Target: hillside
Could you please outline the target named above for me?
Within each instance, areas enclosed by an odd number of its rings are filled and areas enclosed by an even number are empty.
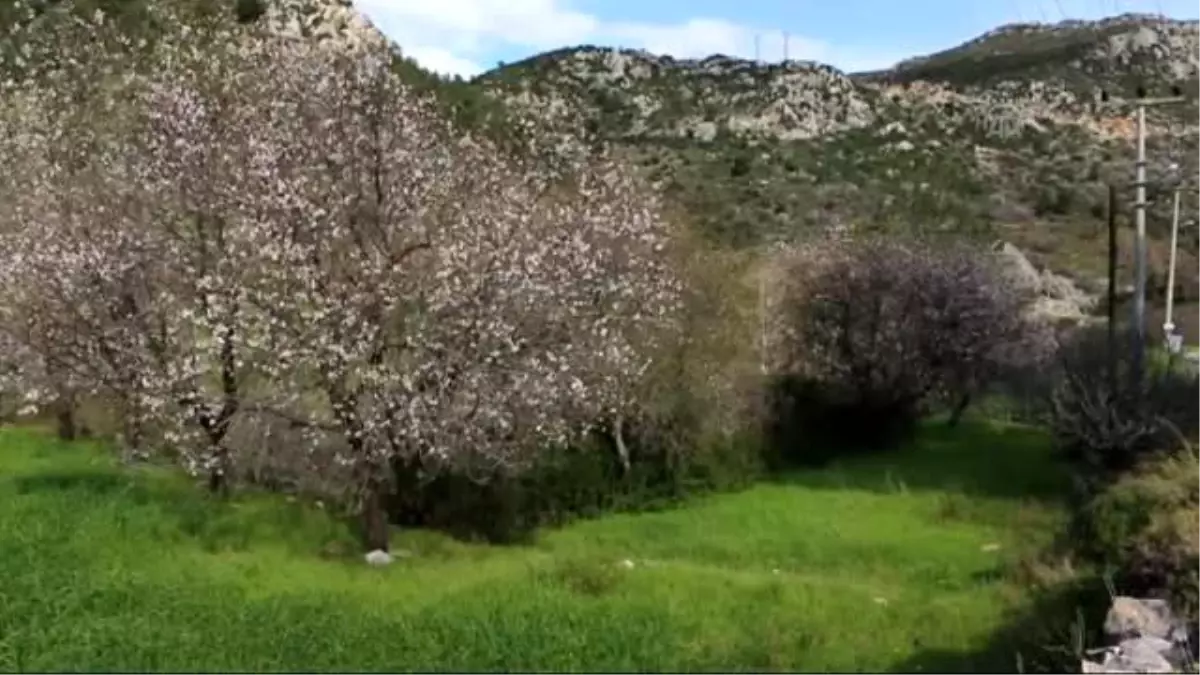
[[[543,54],[483,75],[478,83],[510,104],[532,108],[621,145],[694,214],[702,229],[728,244],[745,245],[792,237],[814,228],[843,227],[944,231],[1031,239],[1050,231],[1063,238],[1063,250],[1103,225],[1107,181],[1127,184],[1132,173],[1132,129],[1119,105],[1140,86],[1164,96],[1176,85],[1191,95],[1191,105],[1151,111],[1151,232],[1161,236],[1169,221],[1164,183],[1170,162],[1183,163],[1185,176],[1196,174],[1196,24],[1129,14],[1096,23],[1069,22],[1052,26],[1008,26],[944,52],[901,63],[892,71],[848,75],[826,65],[798,62],[763,64],[720,56],[697,60],[678,60],[635,51],[580,47]],[[1052,256],[1060,266],[1077,267],[1063,256]],[[1085,264],[1075,272],[1095,273]]]
[[[1067,21],[1055,25],[1033,24],[1015,24],[1003,26],[956,47],[931,55],[909,59],[883,75],[893,82],[909,82],[917,80],[945,81],[959,88],[977,90],[1023,79],[1049,81],[1083,97],[1089,97],[1099,88],[1121,96],[1132,95],[1138,86],[1165,90],[1174,85],[1194,89],[1196,82],[1195,22],[1165,21],[1154,15],[1125,14],[1093,22]]]
[[[583,46],[555,50],[489,72],[468,83],[437,78],[397,54],[397,67],[419,88],[435,91],[458,122],[522,147],[508,118],[514,110],[536,119],[541,133],[561,137],[554,145],[582,152],[595,143],[606,142],[641,166],[698,229],[723,245],[749,247],[830,230],[881,230],[974,236],[1012,241],[1036,264],[1070,275],[1087,293],[1098,295],[1105,257],[1104,223],[1109,182],[1120,187],[1121,225],[1130,223],[1133,137],[1126,101],[1140,88],[1159,96],[1178,88],[1191,99],[1188,105],[1151,110],[1148,144],[1152,285],[1161,291],[1170,208],[1171,165],[1178,162],[1185,177],[1197,173],[1197,23],[1126,14],[1101,21],[1004,26],[946,51],[905,61],[890,71],[852,74],[811,62],[759,63],[718,55],[700,60],[681,60],[635,51]],[[384,39],[346,0],[241,0],[215,4],[173,0],[245,21],[268,21],[280,29],[335,40]],[[77,4],[135,17],[145,0],[81,0]],[[1186,301],[1196,295],[1195,259],[1190,252],[1183,258],[1179,292]],[[1195,189],[1185,191],[1185,215],[1197,212]],[[1184,251],[1196,251],[1196,228],[1184,232]],[[1128,242],[1123,240],[1122,275],[1131,267]]]
[[[91,17],[100,11],[107,22],[116,24],[137,43],[149,48],[152,63],[155,37],[166,14],[177,16],[187,23],[213,21],[229,25],[264,26],[275,32],[316,40],[347,44],[370,42],[387,44],[389,40],[346,0],[0,0],[0,72],[19,76],[34,53],[53,55],[58,32],[74,18]],[[498,140],[511,140],[513,126],[507,123],[505,106],[469,83],[439,77],[404,56],[399,46],[393,45],[394,67],[409,84],[419,91],[435,93],[444,106],[446,113],[466,127],[486,129]]]

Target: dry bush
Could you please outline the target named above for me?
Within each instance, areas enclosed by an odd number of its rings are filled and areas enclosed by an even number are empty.
[[[703,453],[722,450],[736,456],[744,472],[757,460],[758,392],[761,387],[761,356],[758,343],[757,290],[752,282],[754,259],[744,254],[708,248],[695,237],[680,236],[677,265],[684,282],[680,303],[679,328],[665,340],[643,385],[638,392],[642,436],[638,441],[644,449],[671,454],[674,462],[704,462]]]
[[[1050,424],[1059,446],[1080,471],[1084,479],[1106,482],[1131,469],[1145,458],[1179,446],[1181,440],[1194,439],[1200,427],[1200,381],[1193,369],[1152,362],[1140,383],[1132,372],[1132,335],[1126,332],[1117,332],[1111,345],[1105,327],[1095,327],[1078,331],[1062,347],[1057,357],[1053,374],[1053,386],[1049,393]]]

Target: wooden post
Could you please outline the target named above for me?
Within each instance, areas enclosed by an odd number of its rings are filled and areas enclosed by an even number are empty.
[[[1108,206],[1107,210],[1108,232],[1108,279],[1107,300],[1108,340],[1108,358],[1111,392],[1115,393],[1117,385],[1116,348],[1116,297],[1118,248],[1116,216],[1117,212],[1117,195],[1115,186],[1110,183],[1108,187]]]

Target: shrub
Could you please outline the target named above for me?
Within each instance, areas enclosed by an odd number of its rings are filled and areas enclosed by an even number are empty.
[[[1132,368],[1132,343],[1130,333],[1117,333],[1110,346],[1106,329],[1098,327],[1080,330],[1063,345],[1056,360],[1055,383],[1049,393],[1050,423],[1059,447],[1076,466],[1086,483],[1101,485],[1132,469],[1144,458],[1158,454],[1165,448],[1178,447],[1180,438],[1194,438],[1200,428],[1198,381],[1196,373],[1153,358],[1146,359],[1148,371],[1141,382],[1136,381]]]
[[[787,264],[787,284],[773,319],[780,324],[776,371],[770,402],[774,440],[792,445],[797,433],[806,435],[805,442],[876,447],[894,442],[911,430],[916,420],[941,398],[955,400],[954,420],[1006,362],[1017,360],[1023,349],[1014,349],[1030,332],[1023,313],[1026,300],[987,254],[964,247],[938,247],[927,244],[884,239],[867,239],[818,246]]]
[[[918,417],[917,411],[905,401],[881,396],[843,397],[822,382],[793,375],[779,375],[767,384],[768,418],[765,429],[770,451],[771,468],[779,469],[794,463],[821,464],[841,453],[864,451],[890,446],[911,435]]]
[[[263,0],[236,0],[234,8],[235,17],[239,23],[252,23],[266,13],[266,7]]]
[[[541,459],[534,467],[517,473],[497,472],[477,477],[460,470],[434,471],[412,464],[396,463],[397,481],[388,507],[392,520],[400,525],[426,527],[445,531],[457,537],[507,543],[527,540],[539,527],[559,525],[577,518],[594,517],[607,512],[650,510],[667,507],[695,493],[738,487],[759,473],[754,446],[738,444],[740,440],[706,446],[682,459],[673,457],[660,446],[646,442],[635,432],[627,438],[630,448],[630,468],[625,471],[605,434],[596,434],[586,442],[555,452],[540,453]]]
[[[1200,534],[1196,524],[1200,517],[1200,492],[1197,479],[1200,463],[1192,452],[1179,452],[1156,458],[1123,477],[1091,500],[1080,514],[1078,528],[1083,549],[1115,570],[1119,587],[1138,595],[1165,595],[1172,605],[1194,619],[1197,613],[1198,567],[1200,563]]]

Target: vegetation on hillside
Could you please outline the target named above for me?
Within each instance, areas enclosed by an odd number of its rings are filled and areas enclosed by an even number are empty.
[[[958,87],[975,86],[982,87],[1032,75],[1038,80],[1063,75],[1062,64],[1082,59],[1090,55],[1098,42],[1119,33],[1120,26],[1099,28],[1092,24],[1058,30],[1050,27],[1035,24],[1007,26],[984,37],[952,49],[899,63],[893,72],[877,75],[891,82],[910,82],[920,80],[944,81]],[[1095,84],[1088,81],[1085,73],[1078,73],[1071,83],[1082,88],[1083,92],[1090,93]]]
[[[847,77],[828,67],[755,63],[719,56],[693,61],[588,46],[556,50],[501,67],[470,82],[437,77],[397,53],[395,68],[414,89],[431,92],[462,129],[474,129],[520,153],[541,135],[577,136],[585,147],[608,142],[637,162],[699,229],[720,242],[740,246],[789,240],[832,227],[904,232],[969,234],[1012,239],[1055,238],[1047,265],[1088,280],[1103,259],[1102,251],[1087,260],[1071,254],[1105,219],[1107,184],[1127,185],[1133,147],[1127,138],[1110,139],[1092,129],[1096,113],[1106,125],[1124,113],[1093,108],[1096,87],[1117,88],[1122,78],[1140,78],[1153,91],[1177,85],[1193,97],[1196,73],[1185,61],[1194,50],[1194,29],[1185,22],[1163,23],[1151,17],[1128,16],[1096,22],[1004,27],[954,49],[899,65],[893,72]],[[1167,118],[1152,118],[1150,228],[1153,237],[1165,239],[1170,216],[1168,163],[1181,163],[1183,176],[1196,174],[1195,111],[1165,109]],[[90,0],[125,18],[133,30],[145,13],[139,0]],[[238,4],[172,2],[234,16]],[[1149,48],[1134,37],[1149,29],[1158,41]],[[1185,231],[1185,244],[1195,247],[1195,228]],[[153,36],[157,30],[142,25],[137,34]],[[892,84],[916,85],[901,95]],[[303,14],[320,3],[297,3]],[[266,5],[298,11],[277,0]],[[1189,192],[1184,212],[1194,212]],[[1172,73],[1191,72],[1179,81]]]
[[[320,26],[320,17],[312,18],[322,4],[319,0],[221,0],[217,1],[167,0],[152,3],[147,0],[1,0],[0,5],[0,26],[5,28],[5,38],[0,41],[0,72],[18,76],[25,71],[36,51],[38,59],[53,58],[55,49],[46,49],[45,41],[65,24],[92,19],[98,10],[127,37],[122,46],[137,46],[153,56],[157,41],[172,30],[168,24],[179,19],[191,25],[214,22],[231,30],[234,25],[260,26],[273,20],[284,21],[294,15],[304,30],[311,32]],[[525,148],[522,126],[511,119],[506,107],[475,86],[459,78],[446,78],[426,70],[399,49],[392,49],[392,66],[399,78],[416,91],[437,101],[443,113],[462,128],[475,130],[517,153]],[[72,39],[88,39],[75,35]]]

